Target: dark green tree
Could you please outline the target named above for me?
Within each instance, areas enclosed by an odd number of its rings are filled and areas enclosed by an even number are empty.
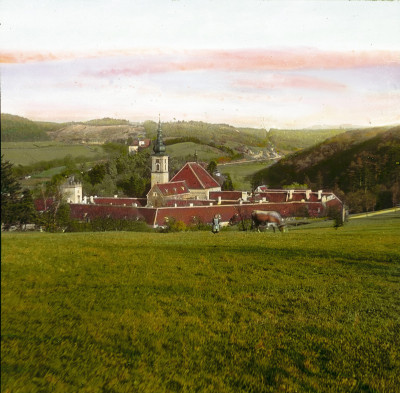
[[[106,169],[104,165],[102,164],[97,164],[88,172],[89,182],[93,185],[98,184],[102,182],[104,177],[106,173]]]
[[[133,174],[127,179],[120,181],[118,185],[128,197],[141,197],[145,196],[145,195],[148,190],[148,180],[136,174]]]
[[[316,184],[318,189],[323,189],[324,187],[324,177],[321,171],[318,171],[316,180]]]
[[[207,167],[207,171],[212,175],[216,172],[217,168],[217,162],[215,160],[211,160],[208,165]]]
[[[13,173],[13,164],[8,161],[4,161],[3,154],[1,157],[1,221],[7,228],[16,222],[16,205],[18,201],[21,187],[18,181],[15,177]]]
[[[38,214],[35,208],[34,203],[31,192],[25,188],[21,197],[16,204],[15,217],[21,229],[28,224],[34,224],[38,223]]]
[[[55,232],[62,230],[68,225],[70,214],[70,207],[64,200],[61,186],[67,179],[61,175],[55,175],[40,191],[44,204],[46,210],[42,214],[40,218],[40,224],[45,227],[46,231]]]
[[[21,189],[19,183],[13,174],[13,165],[8,161],[3,161],[3,155],[1,158],[1,216],[2,222],[7,230],[12,225],[19,225],[21,229],[25,225],[29,223],[37,223],[37,213],[35,209],[33,199],[30,190],[24,190],[21,196]]]
[[[224,173],[225,179],[222,185],[221,189],[224,191],[230,191],[234,190],[232,179],[231,180],[230,174],[225,174]]]

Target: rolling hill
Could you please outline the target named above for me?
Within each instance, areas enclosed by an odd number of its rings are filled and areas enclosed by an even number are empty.
[[[294,183],[303,183],[313,188],[322,188],[339,189],[346,193],[352,193],[360,191],[364,193],[370,192],[376,197],[383,192],[392,193],[392,202],[396,203],[400,179],[400,126],[389,127],[382,127],[350,131],[333,137],[315,146],[287,156],[272,166],[256,173],[253,177],[252,186],[267,184],[271,187],[280,187]]]
[[[175,121],[162,123],[163,133],[166,140],[170,139],[183,138],[182,142],[186,142],[190,139],[197,138],[199,143],[216,145],[213,147],[224,146],[240,153],[245,152],[249,147],[259,151],[265,150],[268,156],[268,149],[272,148],[283,153],[306,148],[323,141],[328,137],[344,132],[344,129],[300,130],[287,130],[247,128],[236,127],[226,124],[213,124],[197,121]],[[85,122],[70,122],[62,123],[33,121],[23,117],[6,114],[1,114],[2,123],[1,134],[2,142],[20,142],[50,140],[66,143],[100,144],[119,141],[124,143],[130,139],[142,136],[154,139],[157,128],[157,123],[150,121],[146,121],[142,124],[129,122],[128,120],[107,118],[90,120]]]
[[[274,147],[274,149],[284,153],[309,147],[323,141],[327,138],[345,132],[345,129],[322,129],[286,130],[272,129],[268,131],[264,129],[235,127],[227,124],[214,124],[192,121],[187,122],[183,121],[162,123],[163,133],[166,138],[188,138],[195,137],[199,139],[204,143],[212,143],[219,145],[227,146],[238,151],[242,151],[246,147],[255,147],[263,149]],[[154,138],[156,134],[157,124],[151,121],[147,121],[143,124],[148,138]]]
[[[26,118],[21,117],[8,114],[1,114],[1,138],[2,142],[32,141],[43,141],[50,140],[50,138],[44,130],[36,123]]]
[[[293,130],[277,129],[270,129],[268,135],[269,139],[281,153],[288,153],[310,147],[336,135],[346,132],[349,129],[339,128],[333,128],[331,129],[302,129],[298,130],[294,129]]]
[[[140,126],[132,124],[127,120],[110,118],[96,119],[85,122],[73,122],[61,123],[51,122],[33,121],[26,118],[9,114],[1,114],[1,134],[2,142],[31,142],[51,140],[66,143],[94,143],[101,144],[114,141],[125,141],[130,137],[136,137],[141,134],[144,134],[144,128]]]

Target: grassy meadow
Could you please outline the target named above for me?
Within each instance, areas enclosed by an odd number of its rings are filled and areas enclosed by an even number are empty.
[[[266,168],[270,163],[269,161],[254,161],[252,162],[248,162],[222,165],[218,165],[218,169],[221,173],[230,175],[235,189],[238,190],[246,190],[251,191],[251,179],[254,174],[259,171]]]
[[[195,143],[191,142],[184,142],[167,146],[167,154],[172,157],[185,157],[188,155],[192,155],[192,156],[196,153],[199,159],[207,162],[211,160],[216,159],[225,154],[217,149],[210,146]]]
[[[111,232],[105,233],[2,233],[2,319],[2,369],[1,392],[345,392],[396,392],[400,384],[400,212],[351,221],[337,230],[325,223],[309,224],[286,233],[225,231],[213,236],[212,232],[156,233]]]
[[[1,142],[1,153],[5,159],[11,162],[15,165],[29,165],[41,161],[49,161],[55,159],[59,159],[69,155],[73,158],[84,156],[89,159],[97,159],[101,156],[107,156],[103,151],[102,146],[94,145],[84,145],[64,144],[60,142],[50,141],[40,142]]]

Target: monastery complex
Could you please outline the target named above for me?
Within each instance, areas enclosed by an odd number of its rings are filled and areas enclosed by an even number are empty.
[[[304,190],[273,190],[261,185],[252,193],[245,191],[222,191],[220,185],[207,171],[203,166],[196,162],[188,162],[169,180],[168,157],[162,136],[161,123],[159,122],[156,141],[153,148],[151,179],[151,188],[146,198],[96,197],[82,197],[82,185],[73,181],[69,182],[63,186],[63,191],[70,204],[72,218],[85,221],[100,217],[110,217],[115,219],[142,220],[154,228],[166,225],[169,219],[173,218],[181,221],[188,225],[198,222],[211,223],[213,217],[218,213],[221,217],[221,224],[225,226],[236,213],[244,217],[250,217],[252,210],[277,211],[285,218],[292,217],[325,217],[328,207],[343,209],[343,203],[331,192]]]

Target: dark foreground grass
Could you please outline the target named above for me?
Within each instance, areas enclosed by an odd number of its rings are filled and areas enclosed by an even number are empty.
[[[133,233],[21,234],[4,234],[2,240],[2,392],[273,392],[277,391],[310,392],[396,392],[400,385],[400,252],[399,248],[400,218],[359,219],[338,230],[313,226],[283,234],[227,232],[216,235],[207,232],[160,234]]]

